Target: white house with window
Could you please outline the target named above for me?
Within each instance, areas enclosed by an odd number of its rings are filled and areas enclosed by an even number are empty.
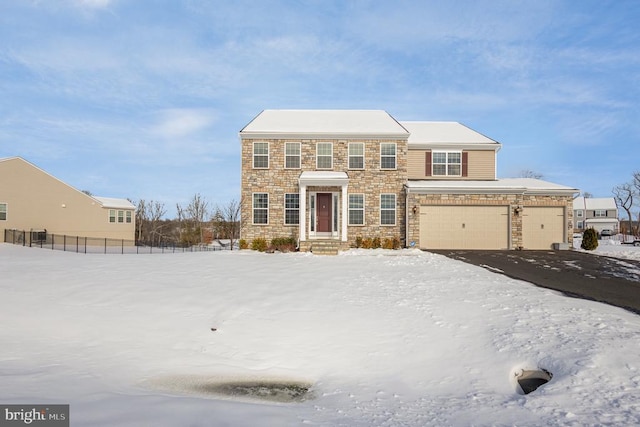
[[[604,230],[609,230],[614,234],[619,232],[618,208],[613,197],[605,198],[592,198],[578,197],[574,199],[573,206],[575,222],[575,232],[582,232],[588,228],[593,228],[600,233]]]

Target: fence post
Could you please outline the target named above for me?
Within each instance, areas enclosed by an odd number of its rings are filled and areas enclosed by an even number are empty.
[[[124,254],[124,240],[123,238],[121,242],[122,246],[122,252],[120,253]]]
[[[86,255],[87,251],[87,238],[85,235],[84,240],[84,252]]]
[[[54,250],[54,238],[55,240],[54,236],[56,235],[52,234],[51,237],[52,245],[51,249]],[[45,234],[45,239],[46,237],[46,232]]]

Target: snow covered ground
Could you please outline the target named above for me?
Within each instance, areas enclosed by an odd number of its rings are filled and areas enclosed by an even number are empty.
[[[623,244],[617,239],[618,236],[610,238],[604,238],[598,241],[598,247],[593,253],[600,255],[624,259],[631,259],[640,260],[640,247],[634,247],[633,245]],[[574,238],[574,247],[578,250],[586,252],[580,248],[582,237],[578,238]]]
[[[386,251],[353,250],[332,258],[303,254],[265,254],[248,251],[137,255],[86,255],[0,244],[0,403],[70,403],[72,426],[310,426],[640,425],[640,317],[617,307],[568,297],[467,264],[416,250]],[[225,399],[194,390],[194,386],[230,379],[240,380],[257,378],[312,383],[313,398],[297,403],[274,403]],[[518,394],[513,374],[520,369],[542,367],[554,373],[551,381],[529,395]],[[624,246],[625,257],[639,249]],[[597,251],[608,254],[604,244]]]

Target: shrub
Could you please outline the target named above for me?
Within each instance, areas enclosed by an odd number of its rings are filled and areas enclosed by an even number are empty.
[[[372,239],[370,238],[366,238],[362,239],[362,248],[365,249],[371,249],[373,246]]]
[[[400,248],[400,242],[399,238],[395,237],[391,238],[385,238],[383,242],[382,247],[385,249],[392,249],[396,250]]]
[[[246,240],[244,239],[240,239],[239,242],[239,249],[244,250],[248,249],[249,246]]]
[[[357,248],[361,248],[363,244],[363,240],[361,236],[357,236],[355,240],[355,247]]]
[[[595,250],[598,246],[597,233],[594,228],[589,228],[584,231],[583,237],[581,245],[581,248],[587,250]]]
[[[292,237],[278,237],[271,240],[271,245],[270,249],[275,250],[282,252],[290,252],[296,250],[296,239]]]
[[[267,242],[265,238],[256,238],[252,241],[251,245],[251,248],[256,251],[265,252],[267,249]]]
[[[374,237],[372,241],[372,247],[373,249],[377,249],[381,247],[381,239],[378,237]]]

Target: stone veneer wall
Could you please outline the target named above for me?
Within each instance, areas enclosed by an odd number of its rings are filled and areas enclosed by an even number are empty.
[[[361,226],[348,226],[348,243],[353,246],[358,235],[362,237],[399,238],[404,244],[405,217],[405,205],[404,186],[407,174],[407,140],[359,140],[313,139],[307,140],[255,139],[242,139],[242,174],[241,179],[242,193],[241,228],[240,237],[249,243],[254,239],[260,237],[270,240],[275,237],[299,237],[299,225],[284,225],[284,193],[299,193],[298,180],[302,171],[316,171],[316,142],[333,142],[333,171],[345,171],[349,178],[347,193],[365,195],[365,224]],[[269,225],[253,225],[252,220],[252,194],[258,192],[269,194]],[[379,214],[381,193],[396,193],[396,225],[392,226],[380,225]],[[365,146],[365,170],[348,170],[348,142],[363,142]],[[253,142],[269,142],[269,169],[252,169]],[[284,169],[285,156],[284,152],[285,142],[301,142],[301,169]],[[397,143],[395,170],[380,170],[380,145],[384,142]],[[321,191],[340,193],[341,187],[307,187],[307,197],[310,192]]]
[[[566,214],[566,242],[573,246],[573,200],[572,196],[538,195],[500,194],[495,195],[487,194],[422,194],[410,193],[408,199],[409,208],[407,242],[415,242],[415,247],[420,247],[419,210],[420,205],[477,205],[510,206],[511,232],[511,249],[520,249],[523,245],[522,215],[513,215],[514,210],[518,205],[524,208],[528,206],[547,207],[564,207]],[[414,215],[412,211],[413,206],[417,206],[418,210]]]

